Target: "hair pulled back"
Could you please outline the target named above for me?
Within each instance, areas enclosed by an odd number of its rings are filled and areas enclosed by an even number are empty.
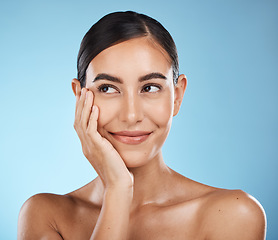
[[[88,66],[93,59],[95,57],[104,50],[114,45],[134,38],[148,36],[154,39],[168,54],[172,62],[173,74],[173,80],[176,85],[179,73],[179,67],[177,49],[172,37],[166,29],[156,20],[148,16],[130,11],[125,12],[116,12],[106,15],[93,25],[85,35],[81,43],[77,61],[78,79],[80,82],[82,89],[86,84],[86,71]]]

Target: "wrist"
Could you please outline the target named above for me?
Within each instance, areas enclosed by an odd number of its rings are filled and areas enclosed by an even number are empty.
[[[131,202],[131,201],[133,198],[133,185],[129,185],[119,184],[120,185],[112,184],[114,185],[110,185],[105,188],[105,198],[119,200],[122,202]],[[125,200],[127,201],[124,201]]]
[[[118,194],[116,193],[123,194],[133,194],[133,185],[121,184],[110,184],[105,187],[105,192],[108,192],[112,194]]]
[[[134,183],[133,175],[130,174],[128,177],[122,178],[124,177],[118,178],[114,178],[113,180],[107,181],[103,181],[104,183],[105,189],[109,189],[117,191],[133,191],[133,187]]]

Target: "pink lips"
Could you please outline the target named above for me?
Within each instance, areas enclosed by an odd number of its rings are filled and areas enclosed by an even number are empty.
[[[110,133],[114,138],[120,142],[127,144],[131,144],[134,145],[139,144],[145,141],[149,137],[152,132],[142,131],[121,131],[119,132],[110,132]]]

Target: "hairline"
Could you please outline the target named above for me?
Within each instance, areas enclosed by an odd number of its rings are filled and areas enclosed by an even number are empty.
[[[174,85],[176,84],[176,80],[174,78],[175,77],[174,70],[174,63],[168,53],[155,37],[151,34],[148,28],[144,22],[144,25],[146,29],[146,33],[145,35],[137,36],[127,39],[117,41],[113,43],[106,48],[104,49],[95,56],[88,64],[86,68],[84,79],[84,88],[86,85],[88,68],[91,63],[100,53],[109,48],[121,43],[136,39],[142,38],[146,38],[153,46],[159,50],[169,63],[171,65],[173,74],[173,78]]]

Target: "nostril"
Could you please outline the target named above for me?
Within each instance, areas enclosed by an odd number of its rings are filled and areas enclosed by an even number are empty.
[[[139,122],[143,120],[142,105],[142,99],[135,93],[131,91],[129,91],[129,94],[124,98],[123,99],[121,111],[121,120],[125,122],[129,122],[131,124],[135,124],[133,123]]]

